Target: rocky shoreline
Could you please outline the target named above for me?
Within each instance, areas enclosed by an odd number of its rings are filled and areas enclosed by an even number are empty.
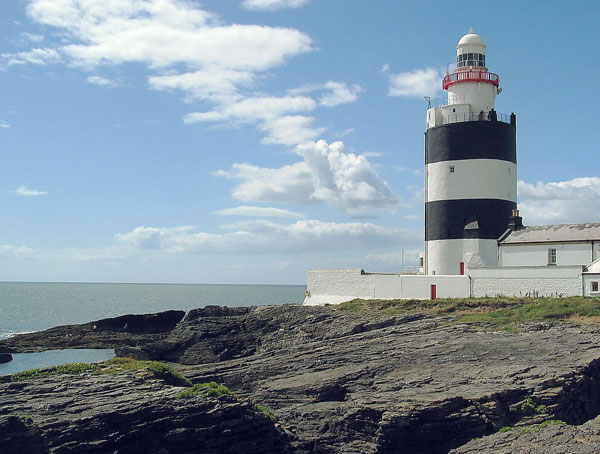
[[[600,422],[594,418],[600,413],[600,326],[563,322],[526,324],[516,332],[458,323],[450,316],[434,316],[423,313],[388,316],[360,313],[346,313],[333,308],[290,305],[246,308],[208,307],[191,311],[122,317],[17,336],[0,342],[0,352],[11,353],[61,348],[114,348],[118,356],[167,362],[194,383],[219,382],[230,388],[234,395],[183,400],[176,398],[182,388],[157,380],[125,375],[61,375],[0,384],[0,434],[0,452],[10,452],[11,446],[32,446],[32,452],[127,452],[172,453],[198,452],[198,445],[206,446],[202,452],[384,453],[551,452],[585,453],[600,452]],[[258,403],[273,410],[277,423],[252,410]],[[567,448],[553,452],[555,445]]]

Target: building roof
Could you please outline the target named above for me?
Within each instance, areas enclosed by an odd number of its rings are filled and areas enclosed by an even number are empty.
[[[534,226],[529,226],[519,230],[513,231],[500,241],[500,244],[524,244],[529,243],[552,242],[594,241],[600,241],[600,223],[587,223],[583,224],[567,224]]]

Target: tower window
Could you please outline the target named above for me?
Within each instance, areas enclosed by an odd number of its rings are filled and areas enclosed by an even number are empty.
[[[449,166],[449,169],[450,173],[454,173],[455,169],[454,166]]]
[[[548,249],[548,265],[556,265],[557,261],[557,257],[556,250],[555,248],[552,248]]]

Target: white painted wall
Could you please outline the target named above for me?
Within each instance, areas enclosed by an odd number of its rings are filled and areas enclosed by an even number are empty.
[[[497,266],[497,260],[498,248],[496,240],[476,239],[454,239],[450,240],[442,240],[426,241],[426,260],[427,274],[444,275],[458,275],[460,272],[460,262],[465,262],[465,265],[471,267],[484,266]]]
[[[448,89],[448,104],[451,105],[455,103],[463,103],[471,105],[471,111],[476,115],[481,111],[488,112],[495,107],[496,86],[490,83],[484,82],[463,82],[451,85]]]
[[[546,243],[544,244],[516,245],[502,244],[499,247],[499,264],[502,266],[541,266],[548,265],[548,250],[554,247],[557,251],[557,266],[582,265],[588,265],[593,261],[592,246],[590,243],[570,243],[560,244]]]
[[[551,267],[545,266],[538,267],[530,266],[516,266],[514,267],[472,268],[467,271],[471,278],[471,293],[473,297],[480,297],[501,295],[506,296],[524,296],[535,291],[540,296],[549,296],[556,295],[569,296],[582,295],[582,266],[555,266]]]
[[[307,290],[311,294],[304,299],[304,305],[340,304],[345,301],[349,301],[355,298],[374,298],[374,288],[373,275],[367,274],[361,274],[361,270],[352,269],[350,270],[309,270],[307,277]]]
[[[468,276],[437,276],[415,275],[385,274],[361,274],[360,270],[310,270],[308,274],[307,289],[311,294],[304,299],[304,305],[314,305],[337,304],[357,298],[370,299],[429,299],[431,295],[431,285],[436,285],[436,294],[438,298],[447,298],[468,297],[470,293],[470,280]]]
[[[493,159],[468,159],[431,163],[426,166],[427,176],[427,201],[473,199],[485,198],[506,200],[516,202],[517,198],[517,168],[515,163]],[[450,167],[453,167],[454,171],[450,173]]]
[[[401,275],[402,285],[402,293],[401,298],[414,299],[429,299],[431,295],[431,285],[436,285],[436,290],[437,298],[450,298],[469,297],[470,293],[470,280],[468,276],[439,276],[417,275]]]
[[[598,282],[598,289],[600,290],[600,271],[595,273],[583,273],[583,295],[593,297],[600,297],[600,291],[596,291],[592,291],[592,282]]]
[[[427,110],[426,119],[426,129],[433,128],[431,127],[439,126],[443,124],[443,119],[442,112],[441,108],[431,108]]]
[[[443,124],[455,123],[460,122],[472,121],[471,110],[470,104],[464,104],[454,103],[456,104],[442,106],[442,118]]]

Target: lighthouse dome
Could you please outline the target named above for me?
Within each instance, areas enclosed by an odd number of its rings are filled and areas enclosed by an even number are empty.
[[[483,60],[485,59],[486,49],[486,45],[482,38],[471,29],[470,28],[469,32],[460,39],[457,46],[457,62],[458,66],[462,66],[466,65],[471,66],[485,66],[485,62],[483,61],[482,64],[471,62],[471,60]],[[465,63],[461,64],[464,59]]]
[[[482,38],[477,34],[470,30],[470,32],[462,37],[458,42],[458,46],[466,45],[477,46],[481,46],[485,47],[486,45]]]

